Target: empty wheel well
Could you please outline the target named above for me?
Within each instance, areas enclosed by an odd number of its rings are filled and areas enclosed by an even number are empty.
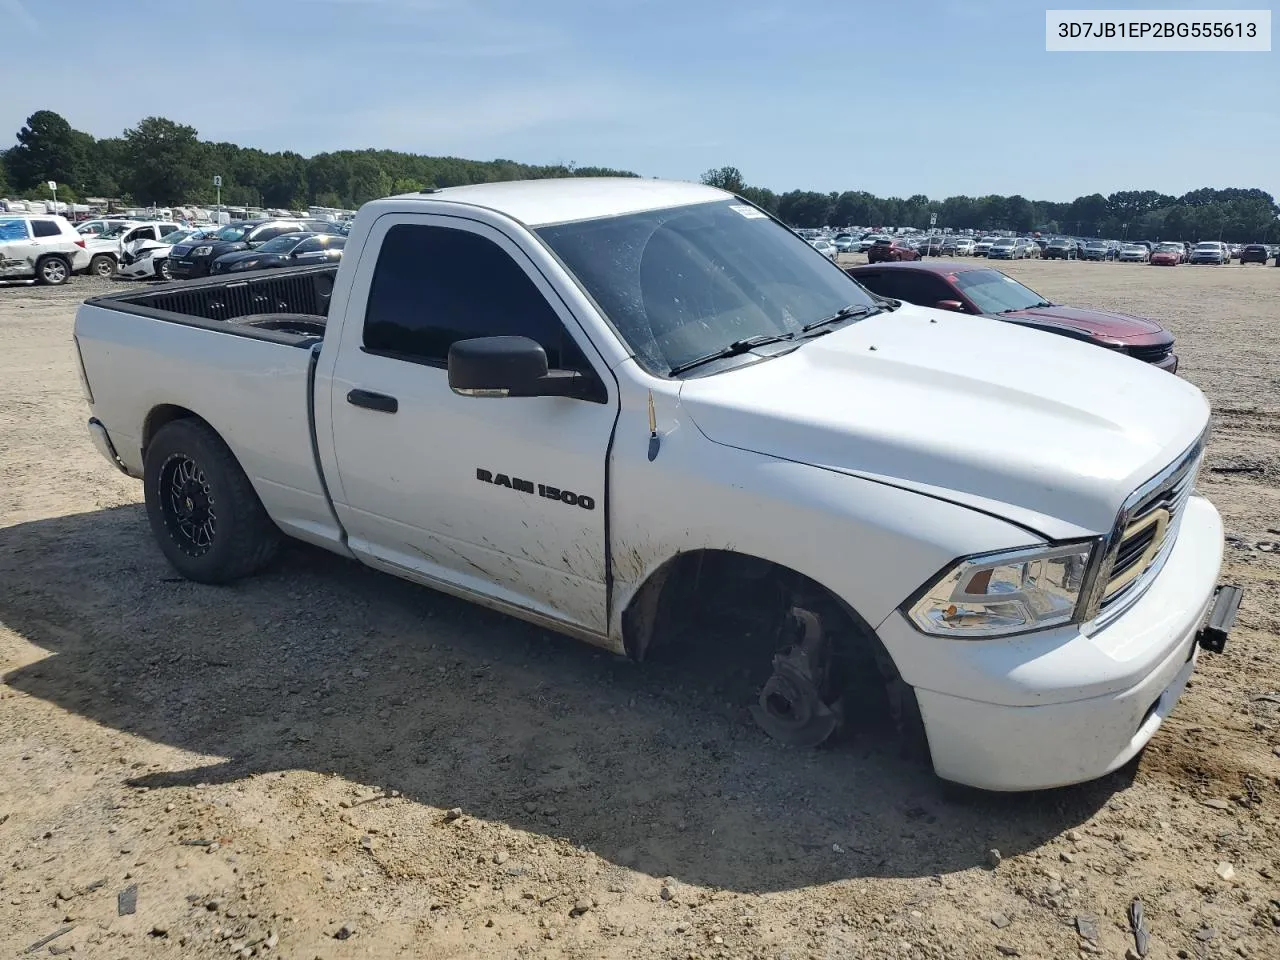
[[[193,411],[177,405],[163,404],[155,407],[148,414],[144,423],[142,441],[142,451],[144,458],[152,439],[167,424],[180,419],[193,418],[200,419]]]
[[[672,629],[691,616],[732,612],[735,618],[758,618],[789,607],[799,598],[823,607],[820,612],[831,621],[841,620],[857,634],[879,645],[873,629],[854,609],[821,584],[792,569],[760,558],[728,550],[704,549],[677,554],[656,570],[633,596],[623,614],[623,640],[628,656],[642,661],[652,649],[673,642]]]
[[[821,584],[793,569],[755,557],[726,550],[698,550],[677,555],[652,574],[624,610],[622,625],[625,650],[632,659],[676,660],[693,671],[706,670],[712,678],[738,676],[754,691],[760,690],[775,663],[774,657],[791,646],[795,611],[803,610],[815,615],[830,644],[830,694],[839,688],[844,720],[858,726],[890,720],[913,749],[921,745],[922,733],[914,691],[904,681],[873,628],[856,610]]]

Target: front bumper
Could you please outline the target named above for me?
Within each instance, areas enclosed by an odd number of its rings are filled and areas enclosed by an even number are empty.
[[[154,261],[150,258],[144,259],[122,264],[117,271],[117,275],[124,278],[135,279],[147,278],[155,276],[155,268]]]
[[[1114,620],[1088,634],[1072,627],[999,640],[961,641],[929,637],[915,630],[905,616],[896,612],[877,630],[903,677],[915,689],[936,773],[944,779],[988,790],[1011,791],[1057,787],[1098,778],[1124,765],[1144,747],[1173,709],[1194,668],[1199,648],[1197,635],[1215,597],[1223,550],[1223,526],[1215,508],[1204,498],[1192,497],[1183,511],[1176,542],[1162,570],[1140,598]]]
[[[169,259],[171,275],[177,279],[185,279],[211,276],[212,260],[181,258],[176,258],[171,255]]]

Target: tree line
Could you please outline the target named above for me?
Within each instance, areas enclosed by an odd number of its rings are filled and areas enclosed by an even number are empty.
[[[485,161],[419,155],[387,150],[342,150],[305,157],[292,151],[270,152],[229,143],[200,140],[197,129],[162,117],[146,117],[117,137],[98,138],[77,129],[55,111],[38,110],[16,134],[16,144],[0,154],[0,195],[49,200],[47,181],[56,181],[61,201],[105,196],[137,205],[212,204],[217,194],[212,177],[222,176],[221,200],[226,205],[300,209],[312,204],[353,209],[373,198],[424,189],[500,180],[579,176],[638,176],[634,172],[569,164],[531,165],[503,159]],[[1019,195],[953,196],[938,201],[923,195],[881,198],[865,191],[821,192],[797,190],[781,193],[747,184],[738,168],[727,166],[704,172],[702,181],[736,192],[797,228],[852,225],[926,228],[933,213],[939,226],[955,229],[1030,231],[1136,239],[1220,239],[1235,242],[1280,241],[1280,211],[1271,195],[1258,188],[1202,188],[1176,197],[1151,190],[1085,195],[1069,202],[1033,201]]]
[[[1280,208],[1272,196],[1259,188],[1201,188],[1176,197],[1152,190],[1115,192],[1107,196],[1096,193],[1067,202],[1033,201],[1019,195],[955,196],[936,201],[924,195],[882,198],[864,191],[820,192],[793,190],[782,194],[746,184],[738,168],[729,166],[708,170],[701,176],[702,182],[735,192],[797,228],[830,226],[897,227],[928,228],[933,213],[939,228],[1014,231],[1023,234],[1034,232],[1135,240],[1223,240],[1229,242],[1280,242]]]
[[[569,165],[530,165],[502,159],[487,161],[417,155],[387,150],[343,150],[306,157],[291,151],[269,152],[225,142],[201,141],[195,128],[160,117],[146,117],[117,137],[99,139],[76,129],[58,113],[42,109],[31,115],[16,136],[16,144],[0,155],[0,195],[49,200],[48,180],[57,182],[59,200],[72,201],[90,197],[117,199],[137,205],[213,204],[218,194],[212,178],[222,177],[221,200],[225,205],[301,209],[313,204],[351,209],[378,197],[424,189],[492,181],[577,176],[637,176],[627,171]]]

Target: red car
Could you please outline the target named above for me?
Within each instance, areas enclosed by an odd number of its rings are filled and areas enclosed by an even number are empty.
[[[920,252],[899,239],[884,238],[876,240],[867,251],[868,264],[886,262],[909,261],[919,261],[921,257]]]
[[[1179,264],[1183,261],[1185,254],[1185,249],[1181,243],[1162,243],[1157,245],[1151,254],[1149,260],[1150,265],[1163,265],[1174,266]]]
[[[1172,373],[1179,367],[1172,334],[1154,320],[1128,315],[1054,304],[1015,280],[991,267],[944,262],[888,263],[844,268],[848,274],[873,293],[922,306],[985,316],[1085,341],[1125,353]]]

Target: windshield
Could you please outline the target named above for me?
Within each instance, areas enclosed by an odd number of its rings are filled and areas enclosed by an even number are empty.
[[[1157,246],[1157,251],[1164,252],[1179,252],[1183,249],[1180,244],[1170,243],[1162,243]]]
[[[992,246],[1005,247],[1010,247],[1014,246],[1016,242],[1011,239],[1001,239],[993,242]]]
[[[168,245],[172,245],[194,236],[198,232],[191,230],[177,230],[169,233],[159,239],[159,242]]]
[[[832,316],[848,306],[874,308],[877,304],[854,280],[792,233],[752,207],[727,200],[544,227],[536,231],[576,276],[645,369],[660,374],[740,340],[761,335],[798,334],[804,325]]]
[[[237,242],[243,239],[253,227],[249,225],[229,225],[220,229],[214,234],[214,238],[220,241],[227,242]]]
[[[135,224],[122,224],[109,227],[99,234],[99,239],[116,239],[122,236],[128,230]]]
[[[1196,249],[1201,250],[1212,250],[1216,251],[1220,249],[1218,242],[1201,242],[1196,245]]]
[[[982,313],[997,313],[1051,305],[1041,296],[1013,279],[995,270],[985,269],[961,271],[954,276],[954,284],[969,297]]]
[[[258,253],[288,253],[311,234],[305,233],[294,233],[280,236],[268,241],[258,248]]]

